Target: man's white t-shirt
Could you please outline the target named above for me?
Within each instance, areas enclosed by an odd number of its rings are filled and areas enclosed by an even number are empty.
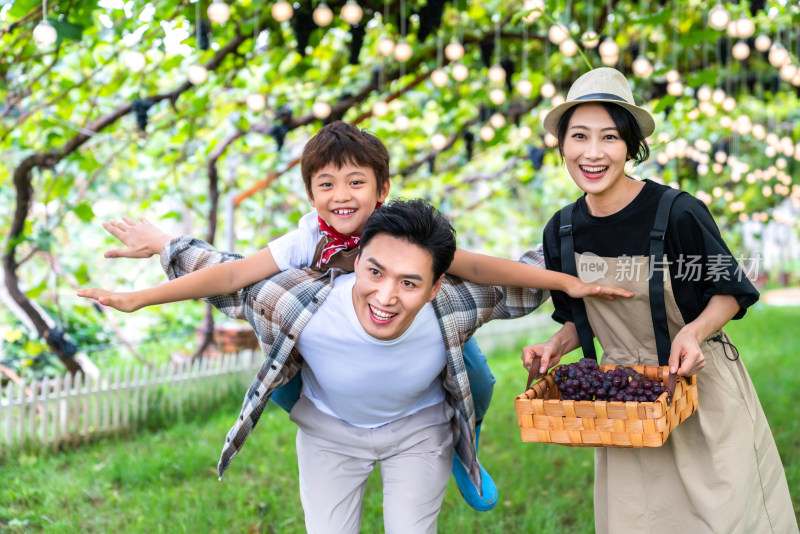
[[[376,428],[443,401],[445,397],[441,374],[446,365],[446,351],[442,334],[432,305],[428,303],[422,308],[407,331],[396,339],[388,341],[375,339],[364,330],[356,315],[352,298],[355,274],[347,274],[336,277],[332,290],[302,331],[296,346],[305,361],[302,367],[302,392],[322,411],[357,427]]]
[[[318,215],[315,209],[302,217],[298,223],[298,228],[270,242],[268,246],[276,263],[281,271],[297,268],[311,267],[318,243],[322,237],[319,228]]]

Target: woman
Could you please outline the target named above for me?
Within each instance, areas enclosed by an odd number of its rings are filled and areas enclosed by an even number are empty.
[[[731,318],[739,319],[759,294],[739,269],[705,205],[692,196],[647,180],[638,182],[624,174],[627,160],[639,164],[650,155],[645,140],[656,128],[651,113],[635,105],[627,79],[615,69],[600,68],[581,76],[570,89],[566,102],[550,111],[543,122],[546,130],[558,138],[560,153],[572,178],[585,195],[553,216],[544,232],[544,249],[547,268],[583,276],[584,281],[621,286],[636,294],[632,299],[581,301],[553,291],[554,317],[565,326],[546,342],[523,348],[523,362],[529,370],[536,364],[540,376],[567,353],[582,345],[587,356],[594,356],[593,334],[603,348],[603,364],[666,365],[684,377],[697,374],[699,409],[676,429],[662,447],[637,449],[597,448],[595,454],[595,520],[597,532],[785,533],[798,532],[785,475],[771,432],[744,364],[722,328]]]

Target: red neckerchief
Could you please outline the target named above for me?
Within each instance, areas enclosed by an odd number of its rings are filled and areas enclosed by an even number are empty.
[[[349,236],[345,236],[336,230],[323,219],[318,216],[319,230],[321,234],[326,236],[331,239],[322,251],[317,267],[321,267],[329,262],[332,256],[339,251],[344,251],[354,249],[360,245],[361,234],[353,234]],[[383,203],[377,202],[375,207],[376,211]]]

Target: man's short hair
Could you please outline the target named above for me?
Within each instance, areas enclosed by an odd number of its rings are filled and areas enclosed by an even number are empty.
[[[301,160],[301,172],[306,189],[311,196],[311,179],[314,174],[329,164],[333,164],[339,168],[346,164],[355,166],[371,168],[375,175],[377,182],[377,191],[381,191],[384,185],[389,179],[389,153],[383,143],[375,136],[366,131],[341,121],[334,121],[320,129],[309,141],[304,148]]]
[[[375,236],[385,234],[401,239],[418,246],[429,252],[432,258],[434,280],[438,279],[450,266],[453,260],[456,248],[456,232],[448,220],[429,203],[421,199],[393,199],[376,210],[368,219],[362,232],[360,246],[362,251]]]

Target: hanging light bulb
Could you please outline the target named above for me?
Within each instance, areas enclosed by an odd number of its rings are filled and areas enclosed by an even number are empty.
[[[332,110],[330,105],[326,102],[322,101],[316,101],[312,106],[312,113],[316,119],[324,119],[330,116]]]
[[[208,6],[207,12],[209,19],[212,23],[221,24],[227,22],[230,16],[230,8],[223,0],[215,0]]]
[[[516,85],[516,89],[522,96],[527,97],[531,94],[533,86],[531,82],[527,79],[520,79]]]
[[[312,17],[316,25],[320,27],[325,27],[329,25],[333,20],[334,15],[332,10],[323,2],[313,11]]]
[[[499,129],[505,126],[506,122],[505,118],[502,114],[498,113],[494,113],[490,118],[489,122],[494,129]]]
[[[735,109],[736,104],[736,100],[733,97],[729,96],[723,100],[722,106],[723,110],[729,112]]]
[[[519,137],[524,140],[528,139],[532,136],[532,132],[531,128],[526,125],[524,125],[519,128],[518,133]]]
[[[553,135],[549,133],[548,132],[545,136],[544,140],[546,145],[547,146],[551,148],[558,146],[558,139]]]
[[[717,4],[709,13],[708,18],[709,24],[713,29],[720,30],[726,29],[730,21],[731,17],[729,13],[721,4]]]
[[[744,135],[748,135],[752,130],[753,126],[751,121],[748,115],[740,115],[737,119],[738,129],[740,134]]]
[[[795,86],[800,88],[800,69],[798,69],[793,78],[791,83]]]
[[[773,43],[769,50],[768,58],[770,63],[773,67],[778,68],[782,67],[786,62],[790,60],[790,56],[788,52],[781,43]]]
[[[448,81],[448,75],[444,70],[440,69],[436,69],[431,72],[431,80],[434,85],[438,87],[442,87],[446,85]]]
[[[506,75],[505,70],[499,65],[495,64],[490,68],[488,72],[488,76],[489,80],[495,83],[504,83]]]
[[[764,126],[760,124],[754,124],[752,130],[752,134],[756,139],[760,140],[764,140],[767,134],[766,130]]]
[[[712,101],[716,104],[722,104],[722,103],[726,97],[725,93],[722,89],[718,88],[713,91],[712,96]]]
[[[550,82],[546,82],[541,86],[540,93],[543,98],[551,98],[556,94],[556,89],[554,85]]]
[[[726,129],[731,127],[733,123],[731,117],[727,115],[723,115],[720,119],[720,126],[721,126]]]
[[[462,82],[468,77],[469,71],[468,69],[464,64],[459,63],[452,66],[452,72],[453,78],[457,81]]]
[[[712,95],[712,90],[708,85],[704,85],[699,88],[697,92],[697,96],[698,100],[702,102],[710,100]]]
[[[404,41],[399,41],[396,45],[394,49],[394,56],[398,61],[405,62],[411,58],[413,54],[413,49],[409,44]]]
[[[400,115],[395,118],[394,124],[397,129],[401,131],[407,130],[410,126],[410,119],[404,115]]]
[[[735,59],[742,61],[746,60],[750,54],[750,48],[748,44],[744,41],[739,41],[733,46],[732,50],[732,54]]]
[[[395,48],[395,44],[393,40],[389,38],[382,38],[378,43],[378,51],[382,56],[387,57],[392,54]]]
[[[487,142],[492,140],[495,136],[495,132],[493,128],[488,125],[484,125],[480,130],[479,134],[482,140]]]
[[[548,31],[548,37],[551,42],[556,45],[560,45],[564,41],[569,38],[569,31],[560,23],[556,23],[551,26]]]
[[[677,82],[680,80],[680,73],[675,69],[670,69],[665,75],[666,80],[668,83],[672,83]]]
[[[188,70],[188,78],[190,82],[194,85],[198,85],[203,83],[207,80],[208,72],[206,68],[202,65],[191,65]]]
[[[465,51],[463,46],[457,41],[453,40],[446,46],[444,50],[445,56],[449,60],[454,62],[460,60],[464,55]]]
[[[523,11],[531,11],[528,15],[524,16],[523,20],[528,24],[532,24],[534,22],[544,13],[545,7],[544,0],[526,0],[523,5]]]
[[[677,97],[682,95],[684,87],[682,83],[678,81],[679,82],[672,82],[667,85],[667,90],[668,94],[672,95]]]
[[[581,41],[583,45],[587,48],[592,49],[596,48],[599,44],[599,37],[597,33],[592,30],[587,30],[581,37]]]
[[[253,111],[257,112],[263,110],[266,106],[266,99],[264,95],[259,93],[252,93],[246,97],[246,103],[247,107]]]
[[[745,15],[739,18],[736,22],[738,36],[743,39],[750,38],[754,34],[755,30],[755,25],[754,21]]]
[[[565,101],[565,97],[561,94],[557,94],[552,97],[551,101],[552,107],[556,107],[564,103]]]
[[[127,69],[132,72],[137,73],[143,70],[146,65],[146,58],[144,54],[138,51],[134,50],[130,50],[125,53],[124,58],[124,63]]]
[[[653,71],[653,66],[647,58],[643,56],[639,56],[634,61],[632,65],[632,70],[638,77],[643,78],[648,78],[652,75]]]
[[[40,48],[48,47],[55,43],[57,39],[57,33],[55,29],[48,21],[43,19],[36,26],[33,31],[33,38],[34,40]]]
[[[695,108],[691,110],[686,114],[686,115],[689,120],[694,121],[698,119],[700,114],[700,113],[699,109]]]
[[[663,152],[662,152],[657,155],[656,160],[659,164],[663,166],[667,165],[670,159],[667,153]]]
[[[726,30],[729,37],[734,38],[738,38],[740,37],[738,31],[737,21],[731,20],[728,24]]]
[[[576,54],[578,50],[578,46],[572,39],[568,38],[561,42],[559,46],[561,53],[568,57],[572,57]]]
[[[499,88],[495,88],[490,91],[489,96],[490,101],[495,105],[499,105],[506,101],[506,95],[504,90]]]
[[[437,133],[432,136],[431,140],[431,144],[435,150],[439,150],[440,151],[446,147],[448,140],[442,133]]]
[[[670,140],[670,135],[666,132],[660,132],[657,137],[657,141],[660,143],[665,144],[669,142]]]
[[[757,37],[754,44],[756,49],[762,52],[766,52],[771,46],[772,42],[769,36],[762,34]]]
[[[271,13],[274,19],[279,22],[283,22],[289,20],[293,15],[293,7],[288,1],[284,0],[280,0],[274,4],[271,9]]]
[[[615,41],[611,39],[605,39],[599,46],[599,51],[600,55],[612,55],[619,54],[619,47]]]
[[[783,80],[787,82],[791,82],[798,71],[798,67],[789,61],[789,62],[784,63],[779,72],[780,76]]]
[[[372,110],[372,114],[377,117],[383,117],[387,115],[389,110],[388,105],[385,101],[379,101],[374,104]]]
[[[708,101],[703,101],[705,102],[701,102],[698,108],[703,114],[709,117],[712,117],[716,115],[717,109],[712,103]]]
[[[363,16],[363,11],[361,7],[355,0],[348,0],[346,4],[342,8],[341,13],[341,17],[343,21],[351,25],[358,24],[356,23],[360,22]]]

